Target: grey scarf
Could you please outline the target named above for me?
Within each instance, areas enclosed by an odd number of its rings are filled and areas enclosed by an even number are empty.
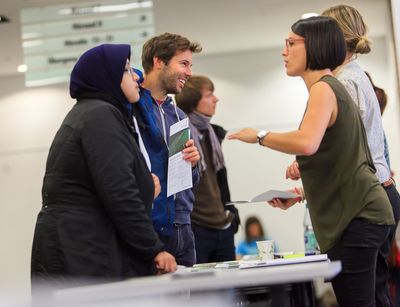
[[[202,170],[204,171],[207,167],[204,157],[203,151],[200,142],[201,131],[208,130],[211,144],[213,165],[216,172],[223,168],[225,164],[224,161],[221,145],[210,123],[211,117],[202,114],[195,111],[188,115],[190,122],[190,126],[195,144],[200,154]]]

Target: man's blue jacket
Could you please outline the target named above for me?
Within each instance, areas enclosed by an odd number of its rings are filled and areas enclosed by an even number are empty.
[[[175,105],[172,98],[168,97],[162,104],[158,104],[153,98],[148,90],[140,88],[140,99],[138,103],[140,114],[142,120],[139,124],[141,135],[145,146],[150,158],[151,166],[151,172],[158,176],[161,184],[161,192],[158,197],[154,200],[152,215],[153,223],[156,230],[161,236],[170,236],[173,223],[182,224],[190,224],[190,215],[193,209],[194,197],[192,189],[188,189],[167,197],[168,144],[169,138],[170,126],[186,117],[185,113]],[[193,185],[197,185],[200,177],[199,169],[197,166],[192,169]]]

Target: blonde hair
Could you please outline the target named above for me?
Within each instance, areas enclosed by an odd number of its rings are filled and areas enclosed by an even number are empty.
[[[363,20],[362,15],[354,8],[350,6],[344,5],[339,5],[330,8],[324,11],[322,15],[330,17],[336,20],[343,31],[346,42],[348,52],[359,54],[368,54],[371,50],[371,41],[366,37],[367,27]]]

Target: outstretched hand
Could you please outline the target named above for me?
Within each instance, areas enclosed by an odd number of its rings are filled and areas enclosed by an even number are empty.
[[[248,143],[257,143],[257,135],[258,131],[254,129],[250,128],[247,128],[243,129],[238,132],[228,135],[227,139],[228,138],[230,140],[239,140]]]

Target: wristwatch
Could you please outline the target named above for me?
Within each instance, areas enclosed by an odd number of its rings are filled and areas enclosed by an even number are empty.
[[[257,139],[259,144],[262,145],[263,139],[271,132],[266,130],[262,130],[258,132],[257,135]]]

